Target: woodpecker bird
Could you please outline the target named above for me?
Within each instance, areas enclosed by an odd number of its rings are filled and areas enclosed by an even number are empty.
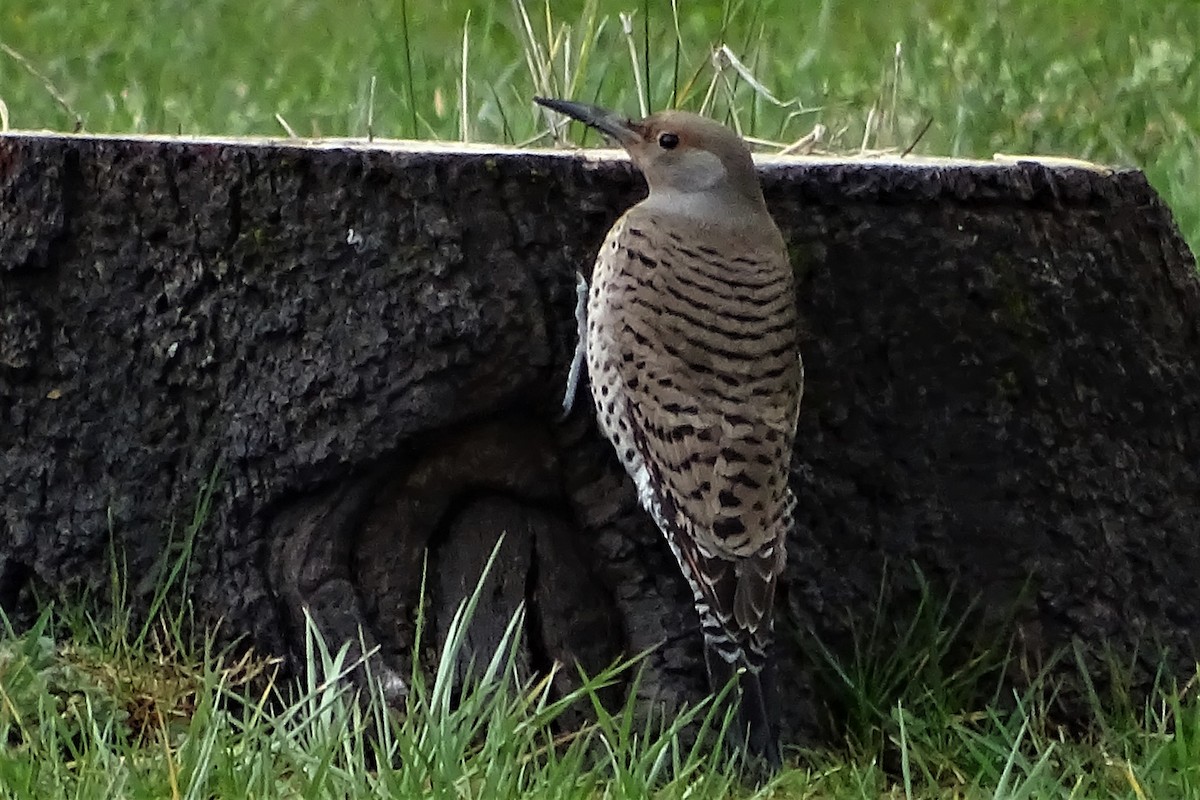
[[[804,377],[798,346],[794,277],[781,234],[768,212],[749,150],[732,130],[712,120],[682,111],[664,111],[636,121],[597,107],[563,100],[536,98],[536,103],[592,126],[621,144],[647,180],[649,195],[626,212],[611,228],[595,261],[582,340],[599,425],[637,486],[640,500],[666,538],[692,590],[701,625],[710,687],[717,692],[737,675],[737,741],[775,768],[780,764],[774,708],[764,689],[776,582],[783,565],[795,501],[787,483]]]

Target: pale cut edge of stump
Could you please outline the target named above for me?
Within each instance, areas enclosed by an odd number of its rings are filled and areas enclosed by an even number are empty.
[[[623,161],[628,159],[623,150],[608,148],[522,148],[493,144],[374,138],[320,138],[200,136],[179,136],[156,134],[79,134],[32,130],[9,130],[0,133],[0,139],[40,139],[122,141],[170,144],[221,145],[309,150],[351,150],[470,156],[493,155],[511,156],[520,155],[578,157],[596,161]],[[991,160],[949,157],[884,154],[850,155],[779,155],[754,153],[755,163],[765,167],[796,165],[870,165],[875,164],[908,168],[948,167],[1005,169],[1021,163],[1035,163],[1048,168],[1084,169],[1103,174],[1111,174],[1120,168],[1063,156],[995,153]]]

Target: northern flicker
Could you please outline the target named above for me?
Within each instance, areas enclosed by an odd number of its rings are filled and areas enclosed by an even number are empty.
[[[781,234],[768,212],[747,145],[732,130],[714,121],[686,112],[667,110],[637,121],[590,105],[536,97],[537,103],[596,128],[622,145],[647,180],[649,195],[622,215],[609,232],[596,259],[588,298],[583,347],[599,425],[636,485],[640,501],[665,536],[692,591],[700,620],[711,689],[720,691],[737,675],[737,741],[775,767],[780,761],[773,706],[765,690],[776,581],[784,565],[786,536],[792,524],[795,501],[787,481],[803,385],[803,369],[798,347],[794,278]]]

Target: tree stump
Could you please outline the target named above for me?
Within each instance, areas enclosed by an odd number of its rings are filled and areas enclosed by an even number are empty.
[[[700,641],[687,587],[583,402],[565,422],[558,411],[574,339],[575,270],[586,271],[608,226],[644,189],[624,160],[537,152],[465,150],[343,143],[301,144],[8,135],[0,140],[0,604],[17,621],[32,615],[34,598],[104,586],[115,541],[134,576],[152,575],[214,466],[222,476],[192,558],[193,601],[202,618],[270,653],[301,654],[306,609],[329,640],[379,645],[382,671],[407,675],[423,573],[434,645],[503,533],[504,540],[469,641],[483,654],[522,603],[526,610],[520,664],[531,673],[574,661],[591,670],[651,647],[641,691],[669,707],[705,693]],[[877,615],[897,621],[912,610],[919,574],[978,600],[978,630],[1015,629],[1024,655],[1044,659],[1074,643],[1086,660],[1136,652],[1135,683],[1148,687],[1161,654],[1183,675],[1200,655],[1200,510],[1200,282],[1170,214],[1140,173],[1042,165],[791,160],[763,164],[764,189],[797,268],[808,382],[792,469],[800,516],[779,601],[779,679],[786,739],[807,737],[820,714],[813,687],[815,641],[836,652]]]

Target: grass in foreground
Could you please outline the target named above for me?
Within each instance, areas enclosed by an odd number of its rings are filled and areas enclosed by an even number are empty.
[[[5,624],[0,647],[0,798],[343,798],[347,797],[768,798],[1200,798],[1200,705],[1192,686],[1158,691],[1144,708],[1133,707],[1120,692],[1095,701],[1095,734],[1073,738],[1054,726],[1048,709],[1051,693],[1044,685],[1020,697],[1003,697],[994,682],[1006,656],[985,648],[957,654],[967,617],[951,616],[946,605],[923,601],[909,624],[893,629],[878,619],[845,663],[826,653],[833,677],[825,693],[848,710],[842,745],[790,754],[787,768],[767,786],[752,788],[718,748],[685,745],[678,732],[691,721],[717,731],[719,722],[705,705],[673,721],[665,730],[639,727],[629,706],[608,712],[596,692],[636,665],[619,665],[589,680],[570,697],[552,698],[546,680],[522,683],[514,673],[521,617],[514,618],[493,659],[477,668],[469,685],[456,685],[452,676],[478,592],[455,617],[433,676],[412,675],[407,707],[391,711],[374,695],[356,702],[345,676],[359,665],[347,662],[346,649],[330,650],[310,626],[304,674],[298,684],[276,683],[274,662],[249,655],[236,660],[207,646],[195,650],[179,632],[184,615],[163,605],[155,624],[133,629],[122,612],[98,622],[79,607],[46,611],[31,629],[18,634]],[[597,721],[579,730],[559,724],[568,705],[591,706]]]
[[[413,672],[406,708],[390,709],[379,696],[354,694],[348,676],[363,665],[348,662],[346,646],[333,653],[309,625],[304,676],[299,685],[275,683],[274,663],[247,655],[233,662],[207,647],[197,652],[175,634],[181,615],[163,614],[156,625],[130,634],[123,612],[99,627],[77,611],[61,616],[47,609],[30,631],[17,635],[9,626],[0,642],[0,740],[7,744],[0,758],[0,797],[244,798],[385,796],[390,797],[723,797],[737,793],[736,769],[720,749],[683,744],[678,734],[686,726],[698,722],[701,733],[721,727],[704,705],[671,720],[664,730],[637,729],[629,706],[608,712],[596,694],[633,665],[619,665],[589,679],[567,697],[551,697],[549,678],[522,684],[515,673],[521,613],[514,618],[491,660],[477,668],[468,685],[456,685],[454,675],[471,615],[480,595],[478,588],[451,622],[434,676]],[[555,726],[566,710],[582,703],[592,707],[597,721],[581,731]],[[68,631],[70,638],[56,642],[54,631]]]
[[[705,110],[759,139],[788,145],[823,125],[820,148],[843,153],[882,150],[988,158],[995,152],[1052,154],[1141,167],[1173,208],[1194,251],[1200,242],[1200,57],[1200,17],[1194,0],[1061,0],[1052,4],[1003,0],[931,0],[886,4],[862,0],[709,0],[705,1],[519,0],[358,0],[342,4],[316,0],[99,0],[82,4],[55,0],[6,0],[0,7],[0,122],[18,128],[128,132],[407,137],[518,143],[546,142],[547,121],[531,107],[532,94],[563,96],[625,108],[678,106]]]

